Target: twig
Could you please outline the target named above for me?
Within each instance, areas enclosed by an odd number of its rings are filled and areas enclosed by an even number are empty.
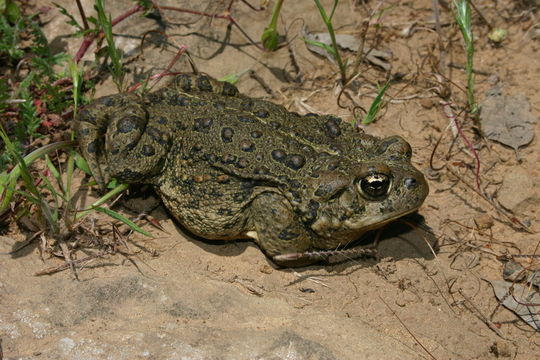
[[[404,323],[396,313],[385,301],[379,294],[378,296],[379,298],[392,313],[397,319],[400,323],[416,342],[431,358],[437,360],[437,358],[433,356],[433,355],[418,339],[410,330]]]
[[[32,275],[36,276],[49,275],[65,270],[69,268],[73,265],[80,264],[103,256],[104,254],[102,253],[98,253],[100,254],[91,255],[82,259],[74,260],[73,259],[70,263],[64,262],[66,263],[56,266],[47,268],[43,270],[37,272]]]

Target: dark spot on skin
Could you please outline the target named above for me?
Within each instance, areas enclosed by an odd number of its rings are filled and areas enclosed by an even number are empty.
[[[341,152],[340,148],[335,145],[331,145],[330,148],[332,150],[335,152],[339,153],[337,154],[341,153]]]
[[[250,134],[252,138],[259,138],[263,135],[261,131],[257,130],[255,130],[250,133]]]
[[[146,96],[147,102],[148,105],[152,105],[159,104],[163,101],[163,96],[153,93],[151,93]]]
[[[221,159],[221,162],[225,164],[231,164],[235,162],[237,158],[235,155],[229,154],[225,154],[227,155],[223,155]]]
[[[301,202],[301,198],[299,193],[296,191],[292,190],[288,192],[290,193],[290,194],[295,202],[299,203]]]
[[[192,80],[190,76],[185,74],[178,75],[175,79],[176,82],[184,92],[188,92],[191,90],[192,84]]]
[[[79,115],[80,121],[86,122],[95,125],[97,125],[97,119],[89,110],[85,109],[81,111]]]
[[[300,234],[289,227],[287,227],[278,234],[278,238],[281,240],[292,240],[297,238]]]
[[[246,168],[248,166],[248,162],[247,159],[243,158],[239,158],[236,164],[237,167],[240,168]]]
[[[337,160],[333,160],[335,161],[331,161],[328,165],[327,169],[330,171],[332,171],[336,170],[339,166],[339,161]]]
[[[110,155],[116,155],[120,152],[119,148],[115,147],[116,148],[111,149],[110,153],[112,154]]]
[[[158,119],[158,123],[164,125],[166,125],[168,123],[168,119],[162,116]]]
[[[259,162],[263,160],[264,158],[264,156],[263,155],[259,153],[260,154],[256,154],[255,157],[256,161],[260,161]]]
[[[117,123],[117,132],[120,133],[127,133],[132,131],[136,129],[142,129],[144,126],[145,120],[139,117],[140,116],[132,115],[128,115],[128,116],[121,118]]]
[[[80,129],[79,130],[78,134],[81,136],[88,136],[90,132],[90,129],[86,127],[84,127]]]
[[[204,76],[199,76],[196,81],[197,83],[197,87],[198,87],[200,91],[205,91],[209,92],[213,91],[213,88],[210,81],[208,77],[203,75]]]
[[[308,210],[304,220],[307,224],[308,225],[312,224],[316,219],[317,217],[317,211],[321,204],[311,199],[308,205]]]
[[[290,168],[296,170],[300,169],[304,166],[306,161],[304,156],[297,154],[291,154],[293,155],[288,155],[285,160],[285,165]]]
[[[193,152],[197,152],[201,150],[202,150],[203,146],[199,144],[196,144],[192,146],[191,151]]]
[[[219,110],[223,110],[225,108],[225,104],[222,102],[214,102],[213,105],[215,109]]]
[[[236,96],[238,93],[238,89],[233,85],[228,82],[223,82],[223,84],[222,95],[229,96]]]
[[[268,169],[264,167],[262,167],[254,169],[253,173],[256,175],[264,175],[269,174],[269,170]]]
[[[344,221],[350,218],[348,217],[350,216],[345,215],[347,214],[344,214],[340,215],[339,219],[340,221]]]
[[[244,101],[240,104],[241,109],[245,111],[251,111],[252,108],[254,104],[252,100],[248,99]]]
[[[276,161],[281,162],[285,159],[286,155],[285,151],[280,149],[276,149],[278,150],[273,150],[271,154],[273,159]]]
[[[318,197],[324,197],[330,193],[331,191],[332,193],[332,186],[328,184],[321,184],[317,189],[314,194]]]
[[[254,118],[242,115],[238,115],[238,117],[237,117],[240,122],[247,123],[251,123],[255,122],[255,120]]]
[[[281,126],[281,124],[280,123],[275,121],[271,121],[270,124],[271,127],[276,130],[280,128]]]
[[[307,117],[318,117],[319,115],[315,113],[308,113],[304,115]]]
[[[87,145],[87,152],[90,153],[95,153],[97,151],[98,145],[98,141],[97,139],[91,142]]]
[[[228,127],[224,127],[221,131],[221,135],[222,141],[228,143],[228,142],[232,142],[233,134],[234,136],[234,131],[233,129]]]
[[[406,178],[404,181],[404,183],[405,187],[410,188],[408,189],[416,187],[417,183],[417,180],[414,178]]]
[[[103,102],[102,102],[105,106],[110,107],[114,105],[115,105],[114,98],[112,97],[105,97],[104,99],[103,97]]]
[[[147,127],[146,132],[147,135],[156,142],[161,145],[167,145],[168,143],[168,136],[162,131],[154,127]]]
[[[126,168],[116,175],[117,179],[123,181],[133,181],[140,180],[144,177],[143,173]]]
[[[155,150],[153,146],[151,145],[146,144],[144,145],[143,146],[141,152],[144,156],[151,156],[155,155]]]
[[[264,110],[259,110],[254,113],[257,117],[262,118],[267,118],[269,115],[268,111]]]
[[[173,94],[168,100],[168,104],[174,106],[185,106],[189,105],[189,101],[188,98],[178,94]]]
[[[327,120],[325,124],[325,131],[327,135],[328,136],[333,138],[337,137],[341,135],[341,131],[339,126],[334,119],[335,118],[330,118],[332,119]]]
[[[299,181],[295,180],[291,180],[290,183],[289,182],[291,188],[296,189],[300,188],[302,185]]]
[[[240,147],[242,151],[247,152],[252,152],[255,148],[255,144],[252,142],[248,140],[242,140],[240,143]]]
[[[187,126],[184,122],[177,120],[174,122],[177,130],[183,131],[187,130]]]
[[[208,133],[213,123],[213,119],[211,118],[199,118],[194,120],[194,125],[193,130],[196,131],[201,132]]]
[[[217,158],[215,154],[205,154],[204,157],[207,161],[211,164],[215,163],[217,160]]]
[[[224,216],[231,216],[233,215],[233,211],[231,209],[227,208],[219,208],[216,213],[219,215]]]
[[[138,144],[138,140],[135,140],[130,143],[124,146],[124,151],[130,151],[134,149],[137,145]]]
[[[310,177],[317,178],[321,177],[319,176],[321,175],[317,172],[312,172],[308,175],[310,175]]]

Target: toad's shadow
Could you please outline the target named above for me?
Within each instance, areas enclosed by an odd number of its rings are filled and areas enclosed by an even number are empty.
[[[347,248],[364,247],[369,247],[373,245],[377,236],[379,237],[378,243],[376,247],[379,259],[390,257],[397,261],[398,260],[409,258],[423,258],[427,260],[432,260],[439,247],[437,240],[430,228],[425,225],[423,216],[417,214],[413,214],[403,218],[404,222],[399,220],[387,226],[382,230],[373,231],[365,235],[352,246]],[[258,247],[253,241],[247,239],[230,241],[210,240],[193,235],[180,224],[175,221],[176,228],[179,233],[203,250],[218,256],[233,257],[240,255],[249,247]],[[336,256],[336,259],[330,259],[330,262],[323,262],[312,265],[316,267],[339,263],[354,265],[363,264],[370,266],[374,264],[373,259],[364,260],[360,259],[356,259],[352,261],[346,257]],[[272,266],[277,267],[268,257],[267,260]]]

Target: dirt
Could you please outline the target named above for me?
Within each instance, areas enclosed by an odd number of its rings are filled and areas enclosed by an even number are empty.
[[[463,121],[466,80],[460,66],[466,63],[461,36],[448,11],[441,7],[441,37],[436,30],[431,1],[341,1],[333,18],[338,33],[359,36],[368,8],[386,9],[381,19],[372,21],[365,44],[390,53],[393,78],[402,77],[387,92],[394,97],[377,121],[365,129],[378,136],[400,134],[413,145],[414,163],[428,175],[431,192],[419,213],[427,226],[414,230],[400,224],[384,231],[400,233],[399,237],[384,236],[379,245],[382,259],[362,259],[325,266],[313,266],[297,269],[276,269],[252,242],[215,243],[194,239],[182,231],[152,197],[133,200],[115,208],[131,216],[144,209],[162,223],[163,231],[144,225],[156,238],[132,235],[119,252],[79,264],[77,281],[69,270],[46,276],[33,276],[43,269],[63,265],[63,260],[45,255],[41,261],[38,240],[13,254],[8,254],[33,235],[14,226],[0,238],[0,336],[4,359],[462,359],[540,359],[540,335],[497,301],[488,280],[502,280],[505,260],[519,254],[528,256],[512,258],[529,271],[538,271],[539,135],[538,123],[534,127],[535,139],[518,151],[478,137],[469,118],[460,129],[479,155],[481,196],[476,189],[476,159],[461,135],[454,138],[447,103],[455,105],[453,112]],[[326,58],[311,54],[302,41],[303,26],[314,32],[326,32],[315,6],[311,1],[285,2],[279,27],[288,30],[289,47],[300,70],[302,82],[285,82],[286,76],[297,78],[288,48],[266,53],[251,45],[235,26],[228,30],[226,20],[164,10],[162,20],[134,15],[114,27],[118,47],[124,51],[128,82],[133,83],[164,70],[174,57],[179,45],[186,45],[199,70],[218,78],[252,69],[272,91],[270,95],[260,83],[246,73],[237,84],[242,92],[269,99],[287,106],[291,111],[332,113],[352,121],[352,103],[343,95],[344,109],[337,105],[338,68]],[[487,40],[488,25],[474,13],[476,96],[480,104],[494,84],[505,94],[527,97],[533,116],[540,116],[540,39],[534,36],[539,13],[531,10],[534,2],[481,0],[473,2],[491,26],[507,29],[508,36],[500,45]],[[37,7],[50,6],[43,29],[57,50],[75,54],[82,40],[64,37],[73,31],[50,2],[38,2]],[[352,99],[367,109],[386,74],[377,66],[362,63],[359,76],[347,91]],[[231,13],[247,34],[257,40],[270,18],[270,9],[258,12],[237,1]],[[157,3],[216,13],[226,9],[226,1],[161,1]],[[106,2],[113,18],[133,7],[132,1]],[[97,86],[95,97],[116,92],[110,77]],[[191,71],[185,56],[172,67],[177,71]],[[58,1],[77,17],[78,12],[73,1]],[[424,243],[425,237],[438,244],[436,257]],[[141,37],[153,29],[144,45],[144,54],[140,52]],[[82,1],[88,14],[92,14],[92,1]],[[498,205],[499,190],[503,198],[508,210]],[[96,223],[108,226],[110,221],[100,216]],[[91,61],[95,47],[91,47],[84,59]],[[435,74],[440,68],[448,82]],[[79,259],[86,256],[83,251],[76,252]],[[429,168],[433,151],[433,168]]]

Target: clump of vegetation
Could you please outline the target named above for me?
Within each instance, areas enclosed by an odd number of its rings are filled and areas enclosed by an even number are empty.
[[[70,56],[63,53],[54,54],[51,50],[41,28],[37,14],[26,16],[16,3],[12,1],[4,1],[4,8],[0,8],[0,72],[5,75],[0,76],[0,100],[1,124],[18,152],[23,155],[32,150],[33,142],[47,134],[54,128],[61,125],[58,116],[71,106],[71,97],[68,90],[57,82],[62,79],[64,74],[55,70],[57,66],[62,67]],[[15,160],[5,148],[3,143],[0,158],[0,171],[5,170],[9,164]]]

